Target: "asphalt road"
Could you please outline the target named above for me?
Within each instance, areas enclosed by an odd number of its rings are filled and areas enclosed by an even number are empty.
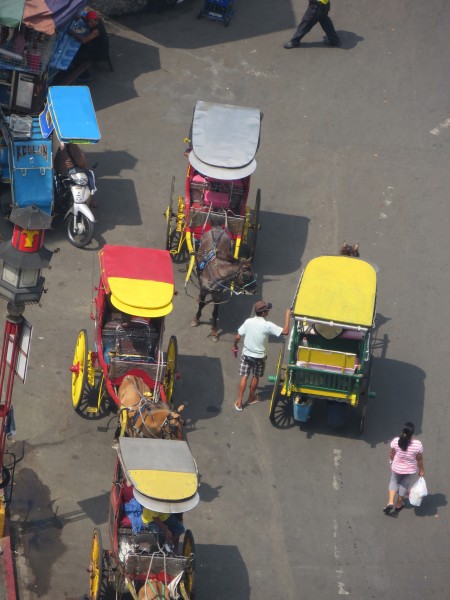
[[[106,542],[107,505],[114,460],[111,442],[115,423],[111,415],[97,421],[81,419],[71,408],[69,368],[78,331],[85,327],[92,341],[91,297],[98,278],[97,250],[104,243],[163,247],[165,240],[164,212],[174,174],[177,193],[183,193],[185,169],[184,144],[196,99],[257,107],[264,112],[261,144],[249,202],[253,206],[257,188],[262,190],[262,227],[256,261],[261,296],[273,302],[272,320],[281,323],[306,261],[319,254],[335,254],[344,240],[360,242],[362,257],[379,264],[378,343],[373,362],[372,388],[378,395],[369,404],[365,434],[359,437],[355,422],[340,433],[327,428],[320,405],[307,427],[278,430],[269,423],[267,406],[272,387],[264,378],[261,391],[265,401],[238,414],[234,409],[238,365],[231,352],[233,333],[250,312],[253,299],[238,299],[221,310],[222,335],[217,345],[208,339],[208,312],[201,328],[189,328],[196,303],[183,292],[183,265],[173,265],[179,294],[166,324],[166,341],[173,332],[178,336],[181,378],[177,383],[176,400],[186,405],[189,422],[187,437],[201,474],[201,504],[184,518],[196,538],[198,563],[197,600],[332,599],[343,596],[359,598],[446,598],[449,584],[449,490],[447,438],[450,425],[448,398],[449,207],[450,171],[448,81],[450,63],[449,4],[441,2],[344,0],[333,3],[331,14],[343,43],[342,50],[323,47],[321,28],[315,27],[299,50],[283,50],[306,6],[303,0],[237,2],[236,14],[229,27],[195,17],[201,5],[188,0],[171,12],[128,17],[112,24],[112,56],[116,72],[99,71],[90,85],[102,133],[101,144],[88,149],[92,161],[99,160],[96,241],[90,252],[71,248],[60,229],[46,235],[48,248],[60,247],[47,274],[48,292],[40,308],[27,308],[26,315],[35,328],[27,383],[13,392],[19,438],[12,450],[25,456],[17,468],[12,509],[15,529],[22,532],[17,558],[20,600],[78,598],[87,590],[87,567],[92,529],[99,526]],[[383,515],[389,475],[388,442],[411,419],[423,444],[429,496],[420,509],[407,508],[395,518]],[[275,365],[279,345],[270,344],[268,365]],[[11,233],[2,225],[3,238]]]

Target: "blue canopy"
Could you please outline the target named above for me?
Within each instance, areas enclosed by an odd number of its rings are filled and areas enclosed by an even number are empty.
[[[39,119],[43,137],[47,139],[54,129],[58,138],[62,142],[97,143],[101,137],[89,88],[85,86],[51,86],[48,92],[46,106]]]

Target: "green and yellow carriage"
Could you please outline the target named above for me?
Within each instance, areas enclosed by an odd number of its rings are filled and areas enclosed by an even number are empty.
[[[327,400],[327,419],[329,424],[336,427],[343,425],[347,417],[348,407],[360,409],[360,431],[363,432],[368,396],[373,394],[369,392],[372,350],[372,336],[375,324],[377,277],[377,272],[374,266],[360,259],[346,256],[320,256],[310,261],[303,271],[292,306],[293,324],[288,345],[288,363],[284,364],[285,343],[281,347],[275,377],[271,378],[275,383],[270,404],[270,419],[276,425],[281,427],[289,421],[306,422],[310,417],[314,401],[321,399]]]

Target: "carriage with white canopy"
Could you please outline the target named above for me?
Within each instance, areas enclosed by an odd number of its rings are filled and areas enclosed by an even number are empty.
[[[259,147],[262,112],[258,109],[198,101],[195,108],[189,137],[185,141],[190,144],[186,154],[189,160],[185,185],[185,197],[179,196],[175,206],[173,179],[170,203],[165,213],[167,222],[166,247],[176,261],[185,258],[187,252],[190,258],[186,279],[188,281],[195,263],[194,255],[203,233],[214,227],[221,227],[228,232],[232,240],[234,258],[245,257],[254,258],[259,228],[259,217],[261,201],[261,190],[257,189],[255,205],[252,211],[247,204],[251,176],[257,165],[255,157]]]
[[[197,465],[186,442],[165,440],[121,437],[118,442],[116,466],[111,490],[109,512],[109,532],[110,550],[103,550],[100,531],[96,528],[93,534],[90,557],[89,600],[98,600],[111,592],[111,587],[116,589],[116,598],[122,598],[122,594],[129,593],[134,600],[152,598],[192,600],[194,596],[195,548],[193,534],[189,529],[185,530],[181,550],[169,543],[162,533],[148,530],[144,521],[139,522],[139,506],[144,514],[145,510],[162,515],[169,514],[182,522],[184,513],[194,508],[199,503]]]

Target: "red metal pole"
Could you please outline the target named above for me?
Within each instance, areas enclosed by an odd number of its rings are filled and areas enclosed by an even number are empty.
[[[6,320],[3,339],[2,350],[0,360],[0,472],[3,473],[3,462],[6,439],[6,421],[10,412],[17,361],[19,350],[19,345],[23,321],[23,317],[13,317],[9,314]]]

